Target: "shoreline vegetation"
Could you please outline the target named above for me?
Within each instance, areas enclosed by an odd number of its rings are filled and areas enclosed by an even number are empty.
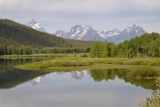
[[[87,69],[91,70],[98,69],[126,69],[133,72],[131,72],[129,73],[131,77],[138,79],[154,79],[160,76],[160,58],[135,58],[131,59],[125,58],[99,58],[83,57],[77,54],[68,54],[70,55],[66,55],[59,57],[57,57],[53,59],[42,61],[30,63],[22,65],[15,66],[15,68],[26,70],[30,70],[48,72],[61,71],[65,71],[82,70]]]
[[[159,89],[153,91],[151,96],[148,97],[144,99],[139,103],[140,107],[159,107],[160,106],[160,78],[157,78],[155,81],[156,86],[159,87]]]
[[[33,58],[52,58],[56,57],[57,58],[58,57],[65,56],[65,54],[33,54],[29,55],[4,55],[0,56],[1,59],[20,59]],[[69,54],[68,53],[68,55],[69,55]]]

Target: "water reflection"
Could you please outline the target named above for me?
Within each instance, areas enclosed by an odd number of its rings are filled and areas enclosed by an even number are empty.
[[[34,86],[35,86],[43,80],[43,76],[38,76],[40,77],[37,77],[31,80],[30,83]]]
[[[71,77],[77,79],[90,78],[91,78],[91,74],[90,70],[81,70],[83,71],[78,71],[64,72],[55,72],[59,75],[63,75],[66,74]]]
[[[9,69],[2,72],[1,70],[0,75],[0,88],[3,89],[9,89],[14,87],[18,85],[28,81],[40,75],[44,75],[46,73],[40,72],[29,71],[14,69]]]
[[[151,95],[153,89],[154,90],[158,88],[154,84],[154,80],[136,80],[127,76],[129,71],[125,69],[121,69],[89,70],[76,71],[68,72],[54,72],[50,73],[44,72],[28,71],[15,69],[11,66],[15,65],[32,61],[33,60],[10,60],[2,62],[1,59],[0,66],[1,64],[0,71],[0,106],[3,107],[11,107],[9,106],[16,107],[48,107],[52,106],[59,107],[113,107],[137,107],[142,98],[145,98]]]
[[[117,78],[124,80],[127,83],[129,83],[138,87],[142,87],[146,89],[149,89],[154,90],[158,88],[155,85],[155,84],[154,80],[138,80],[130,78],[128,78],[127,73],[128,71],[125,69],[106,69],[104,70],[90,70],[77,71],[67,72],[53,72],[54,74],[61,75],[67,75],[72,78],[77,79],[92,78],[95,82],[99,82],[103,81],[103,80],[107,82],[109,80],[115,80]],[[11,68],[13,69],[9,69],[1,70],[0,75],[0,87],[1,89],[5,88],[6,89],[14,87],[17,85],[21,84],[27,81],[31,81],[29,82],[34,86],[39,83],[40,83],[43,77],[40,75],[44,75],[48,73],[46,72],[28,71],[15,69]]]
[[[126,72],[120,73],[118,72],[122,71],[114,70],[96,70],[90,71],[88,70],[80,72],[81,71],[71,72],[55,72],[45,75],[38,72],[23,71],[19,71],[15,70],[16,71],[9,71],[5,73],[0,74],[3,78],[3,82],[0,82],[0,106],[7,107],[12,105],[12,107],[48,107],[52,106],[59,107],[112,107],[137,107],[142,97],[144,98],[150,95],[152,91],[150,91],[140,87],[126,83],[124,79],[120,79],[119,77],[123,78],[125,73]],[[7,88],[9,90],[2,90]]]
[[[38,72],[30,71],[21,70],[13,68],[16,65],[27,63],[36,62],[34,61],[44,60],[42,59],[34,59],[31,58],[27,59],[0,59],[0,89],[9,89],[14,87],[18,85],[26,82],[32,80],[30,79],[36,78],[36,77],[41,75],[45,75],[47,73],[42,72]]]
[[[12,67],[16,65],[28,63],[39,61],[43,60],[47,60],[44,58],[45,59],[37,58],[27,58],[23,59],[19,58],[20,59],[0,59],[0,67]]]
[[[155,86],[155,81],[153,78],[152,80],[150,79],[151,80],[139,79],[139,80],[131,78],[128,78],[128,73],[126,72],[130,72],[128,70],[124,69],[105,69],[101,70],[90,70],[92,71],[88,70],[77,71],[67,72],[55,72],[60,75],[65,75],[65,74],[70,76],[71,77],[75,79],[91,78],[94,78],[92,79],[96,82],[100,82],[103,81],[103,80],[107,82],[109,80],[115,80],[117,78],[124,80],[127,83],[129,83],[138,87],[139,87],[139,86],[144,88],[145,89],[149,89],[154,90],[158,88],[158,87]]]
[[[158,88],[158,87],[155,86],[155,82],[154,78],[153,80],[149,79],[151,80],[142,79],[136,80],[138,79],[130,78],[128,77],[128,73],[129,71],[125,69],[110,69],[106,70],[93,70],[91,71],[91,75],[95,81],[100,81],[105,80],[105,81],[109,80],[113,80],[117,77],[120,79],[124,80],[126,83],[131,83],[133,85],[138,86],[136,87],[140,86],[146,89],[149,89],[154,90]]]

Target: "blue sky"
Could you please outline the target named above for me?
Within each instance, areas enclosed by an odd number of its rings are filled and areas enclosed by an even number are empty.
[[[121,30],[127,26],[130,25],[135,24],[141,26],[148,32],[159,32],[160,34],[160,0],[0,0],[0,18],[4,18],[11,19],[24,24],[28,22],[33,19],[34,19],[40,22],[48,32],[52,33],[58,30],[70,28],[72,26],[79,24],[83,26],[89,25],[96,29],[101,30],[108,30],[112,29],[117,28]]]

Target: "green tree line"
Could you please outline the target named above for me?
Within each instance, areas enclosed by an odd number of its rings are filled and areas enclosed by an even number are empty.
[[[5,46],[0,46],[0,55],[24,55],[39,54],[50,54],[65,53],[88,53],[90,49],[89,48],[85,49],[87,48],[62,48],[52,47],[54,48],[50,47],[39,48],[25,47],[21,47],[7,46],[3,45]]]
[[[139,37],[134,38],[128,41],[128,40],[125,41],[119,44],[110,43],[106,42],[94,42],[92,46],[91,45],[90,56],[93,57],[101,58],[110,57],[129,57],[127,58],[138,57],[144,56],[153,57],[160,57],[160,34],[156,33],[152,33],[150,34],[145,34]]]

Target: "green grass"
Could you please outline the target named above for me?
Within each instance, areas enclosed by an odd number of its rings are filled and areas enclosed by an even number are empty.
[[[160,66],[160,58],[135,58],[131,59],[129,61],[129,59],[123,62],[123,64],[128,65],[147,65],[156,66]]]
[[[131,69],[131,72],[128,73],[129,78],[140,79],[155,79],[159,77],[160,75],[160,69],[158,68],[157,70],[156,67],[150,66],[142,66],[140,67],[136,67]]]
[[[160,63],[160,59],[156,58],[155,59],[151,58],[137,58],[133,59],[121,58],[94,58],[86,57],[88,58],[80,57],[80,55],[72,56],[74,55],[66,55],[52,60],[36,62],[28,64],[16,66],[16,68],[28,70],[61,70],[78,69],[90,69],[95,68],[97,69],[99,67],[104,68],[117,67],[115,66],[121,67],[119,66],[126,68],[124,67],[129,68],[126,66],[132,66],[133,68],[137,65],[140,66],[157,66],[159,68]],[[102,65],[104,66],[101,66]],[[137,70],[138,72],[138,69]]]

